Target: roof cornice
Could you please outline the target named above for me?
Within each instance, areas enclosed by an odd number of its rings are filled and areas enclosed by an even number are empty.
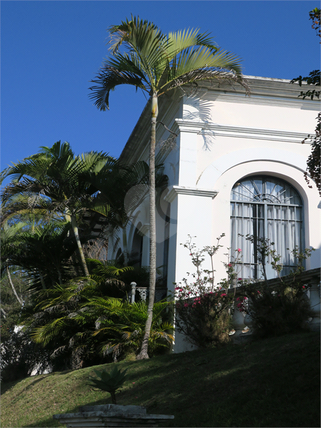
[[[175,120],[177,131],[183,132],[196,133],[202,135],[207,135],[229,137],[234,137],[250,139],[254,139],[274,141],[279,141],[293,143],[302,143],[302,140],[312,134],[289,131],[243,127],[239,127],[228,125],[220,125],[197,121],[192,121],[181,119],[177,119]]]
[[[250,97],[255,95],[279,98],[288,98],[297,99],[304,88],[308,86],[306,82],[302,82],[302,87],[297,83],[291,84],[291,80],[287,79],[281,79],[244,75],[243,77],[250,90]],[[226,94],[241,93],[246,96],[244,87],[239,84],[228,82],[205,81],[199,83],[198,87],[218,92],[222,92]],[[315,99],[311,101],[307,99],[304,100],[300,99],[306,103],[310,102],[314,105],[320,104],[321,100]]]
[[[198,89],[204,92],[204,90],[210,94],[222,96],[226,101],[235,102],[244,102],[244,97],[249,102],[255,102],[271,104],[276,103],[291,105],[298,107],[298,102],[302,109],[320,110],[321,106],[321,100],[304,100],[298,97],[301,91],[307,84],[303,82],[301,88],[297,83],[291,84],[291,80],[252,76],[243,76],[250,88],[250,96],[246,95],[244,87],[237,83],[207,82],[199,82]],[[149,99],[120,156],[120,159],[129,163],[137,161],[142,152],[145,150],[150,138],[150,119],[151,99]],[[229,127],[229,130],[223,128],[216,125],[208,125],[207,130],[216,130],[216,132],[224,132],[227,137],[227,132],[231,132],[235,137],[239,132],[239,136],[249,134],[258,137],[263,134],[263,130],[252,130],[245,128]],[[168,110],[168,103],[175,100],[179,102],[182,98],[182,94],[178,89],[159,98],[159,117],[161,121],[163,116]],[[307,135],[299,133],[289,133],[281,131],[271,131],[272,133],[268,139],[274,134],[275,138],[280,138],[284,141],[302,140]],[[196,129],[199,126],[194,123],[193,125]],[[266,129],[264,130],[265,137],[267,135]],[[204,123],[200,128],[204,129]]]

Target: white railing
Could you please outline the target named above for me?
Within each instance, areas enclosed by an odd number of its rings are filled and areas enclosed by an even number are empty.
[[[131,285],[131,303],[135,302],[136,296],[136,292],[138,292],[141,300],[145,301],[148,299],[149,291],[148,287],[137,287],[137,283],[133,282],[129,285]],[[155,293],[155,302],[157,302],[165,298],[167,294],[167,288],[156,288]]]

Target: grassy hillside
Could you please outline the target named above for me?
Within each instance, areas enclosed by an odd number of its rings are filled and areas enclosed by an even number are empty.
[[[167,355],[143,361],[127,361],[119,363],[120,368],[128,368],[128,379],[124,387],[117,395],[118,404],[132,404],[146,406],[149,413],[171,414],[175,415],[174,421],[167,422],[164,426],[253,427],[320,427],[320,333],[306,333],[275,338],[243,345],[229,345],[223,349],[187,352],[182,354]],[[111,403],[109,393],[96,390],[86,384],[88,376],[93,374],[93,368],[87,368],[76,371],[60,372],[28,378],[20,381],[2,386],[1,413],[1,428],[14,427],[44,427],[63,426],[51,418],[53,414],[75,412],[80,405]]]

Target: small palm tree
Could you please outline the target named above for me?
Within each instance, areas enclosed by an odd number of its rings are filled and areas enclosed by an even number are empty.
[[[34,303],[32,307],[27,307],[23,314],[22,322],[34,342],[39,344],[52,353],[53,363],[58,364],[63,355],[70,367],[74,368],[82,361],[86,363],[98,363],[103,358],[100,354],[101,340],[93,335],[101,317],[109,319],[111,323],[119,323],[119,315],[122,311],[122,300],[125,296],[124,285],[119,278],[123,272],[127,271],[130,267],[122,268],[117,268],[113,266],[105,266],[98,261],[89,260],[89,267],[92,274],[92,278],[74,278],[68,282],[58,283],[48,289],[39,291],[33,295]],[[105,305],[92,308],[90,303],[92,299],[102,299]],[[121,296],[121,298],[109,297],[113,295]]]
[[[93,297],[86,303],[85,307],[90,310],[97,320],[96,325],[96,331],[92,334],[99,337],[103,354],[112,354],[115,362],[120,355],[124,355],[127,352],[133,352],[138,353],[141,347],[144,336],[144,330],[148,314],[148,304],[144,301],[136,302],[132,304],[128,302],[118,299]],[[166,320],[170,318],[168,311],[171,305],[168,301],[162,301],[154,304],[153,317],[149,339],[149,348],[151,353],[155,353],[161,349],[169,349],[172,344],[174,339],[172,335],[174,326]]]
[[[118,25],[110,26],[112,57],[106,60],[97,76],[92,82],[96,84],[90,88],[92,92],[91,96],[99,110],[106,110],[109,106],[109,94],[116,86],[125,84],[132,85],[143,90],[151,97],[151,129],[149,163],[150,229],[150,269],[148,318],[146,323],[145,334],[141,351],[138,358],[148,358],[148,340],[151,326],[156,282],[156,223],[155,200],[155,161],[156,139],[156,123],[158,115],[158,101],[159,97],[178,87],[200,81],[220,79],[232,79],[242,83],[240,60],[235,55],[219,49],[208,34],[193,29],[164,35],[152,22],[144,21],[137,17],[132,16],[131,20],[127,20]],[[121,53],[120,48],[122,44],[127,48],[127,52]]]
[[[117,404],[116,399],[116,391],[122,387],[126,379],[126,375],[127,369],[122,371],[114,365],[109,372],[106,370],[102,371],[94,370],[97,377],[93,377],[89,378],[90,384],[88,384],[92,386],[108,392],[110,393],[112,400],[112,404]]]

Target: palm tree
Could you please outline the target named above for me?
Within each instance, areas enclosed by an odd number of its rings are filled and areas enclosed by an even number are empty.
[[[65,221],[52,221],[54,222],[36,226],[33,231],[27,230],[23,231],[17,236],[9,242],[10,250],[0,257],[7,257],[4,263],[5,268],[14,267],[28,275],[30,282],[34,289],[42,288],[45,289],[53,287],[56,282],[60,284],[74,275],[74,267],[71,263],[71,258],[76,250],[75,240],[70,235],[70,225]]]
[[[12,251],[12,249],[16,250],[15,245],[19,238],[18,237],[21,231],[24,226],[24,224],[20,222],[20,223],[9,226],[6,222],[2,227],[0,232],[1,244],[1,274],[6,272],[9,283],[14,295],[18,302],[21,307],[23,306],[23,300],[19,296],[16,290],[11,276],[10,269],[9,255]]]
[[[17,264],[32,273],[45,287],[46,277],[61,284],[66,257],[78,249],[85,274],[89,275],[78,231],[80,224],[82,231],[82,241],[92,239],[94,226],[98,223],[113,229],[128,223],[134,210],[148,194],[148,165],[142,160],[129,168],[123,165],[117,160],[106,155],[94,152],[84,154],[80,157],[75,157],[68,143],[56,142],[52,148],[43,147],[40,153],[32,156],[2,171],[0,178],[11,176],[17,176],[2,192],[3,210],[2,223],[9,219],[12,224],[26,220],[22,242],[16,243],[17,251],[12,251],[8,262]],[[166,178],[162,173],[162,155],[158,156],[157,175],[157,183],[161,188],[166,187]],[[73,235],[77,248],[69,241],[69,227],[72,226]],[[126,194],[131,189],[131,197],[129,203],[125,204]],[[44,257],[48,255],[48,263],[44,263]]]
[[[156,137],[156,124],[158,113],[158,98],[164,94],[182,85],[191,84],[204,80],[231,79],[243,83],[241,74],[240,61],[235,55],[219,49],[213,42],[209,34],[200,32],[192,29],[164,35],[153,23],[132,16],[130,20],[123,21],[120,25],[110,27],[112,57],[106,60],[93,82],[91,98],[95,101],[95,105],[102,111],[109,107],[109,92],[119,85],[128,84],[141,89],[151,97],[151,128],[149,162],[150,230],[150,270],[148,318],[146,323],[145,334],[139,359],[148,357],[148,340],[150,332],[155,294],[156,274],[156,234],[155,199],[155,159]],[[119,49],[123,43],[128,50],[122,54]]]
[[[10,175],[14,177],[13,181],[3,188],[2,192],[3,210],[3,221],[16,215],[33,212],[38,212],[51,218],[60,214],[71,226],[85,276],[89,275],[79,235],[79,217],[87,210],[97,211],[101,215],[108,215],[109,207],[99,197],[96,187],[92,185],[92,180],[104,168],[111,168],[117,163],[115,159],[103,153],[91,152],[79,156],[75,156],[69,144],[58,141],[51,148],[42,147],[40,152],[6,168],[0,175],[1,182]]]

